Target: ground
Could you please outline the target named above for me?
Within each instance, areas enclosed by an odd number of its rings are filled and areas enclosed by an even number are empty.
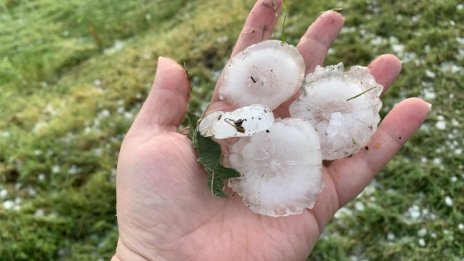
[[[193,84],[191,107],[198,112],[204,107],[250,8],[254,1],[218,1],[154,0],[110,1],[73,0],[65,1],[41,0],[0,0],[0,243],[1,260],[106,260],[113,254],[117,237],[115,210],[115,167],[120,144],[151,85],[158,55],[172,57],[188,68]],[[347,66],[358,64],[364,65],[381,53],[394,53],[403,61],[403,72],[384,100],[383,115],[404,97],[419,96],[433,104],[429,118],[420,130],[358,198],[337,213],[333,221],[324,232],[309,260],[458,260],[464,257],[464,159],[463,149],[464,76],[464,5],[458,1],[386,1],[364,0],[332,1],[291,1],[286,2],[287,16],[284,33],[286,40],[295,44],[308,25],[321,11],[336,8],[346,17],[345,27],[326,59],[327,64],[342,62]],[[281,21],[274,37],[280,39],[283,31]]]

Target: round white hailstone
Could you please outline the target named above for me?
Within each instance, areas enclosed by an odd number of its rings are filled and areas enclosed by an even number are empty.
[[[257,104],[243,107],[231,112],[227,112],[217,111],[210,114],[202,119],[199,125],[199,130],[201,135],[207,137],[212,136],[217,139],[223,139],[233,137],[244,137],[251,136],[268,129],[271,127],[274,121],[274,117],[272,111],[269,107]]]
[[[383,87],[377,83],[366,67],[354,66],[348,71],[344,72],[343,63],[332,66],[324,67],[318,66],[313,74],[307,74],[301,95],[289,108],[291,117],[304,119],[308,121],[314,126],[320,137],[323,160],[332,160],[348,156],[365,146],[376,129],[380,120],[379,111],[382,105],[380,97]]]
[[[304,78],[305,68],[305,63],[300,53],[295,47],[283,42],[276,40],[267,40],[251,46],[247,48],[232,58],[226,66],[222,75],[222,84],[219,92],[220,98],[228,103],[238,107],[246,106],[252,104],[262,104],[268,106],[273,110],[288,99],[297,92],[301,85]]]
[[[229,179],[229,187],[243,197],[243,201],[253,212],[270,216],[283,216],[302,213],[305,208],[312,208],[323,186],[322,173],[322,161],[318,136],[312,125],[303,120],[287,118],[283,120],[276,120],[268,132],[263,132],[251,137],[241,139],[231,147],[231,151],[228,158],[230,165],[241,173],[241,177]]]

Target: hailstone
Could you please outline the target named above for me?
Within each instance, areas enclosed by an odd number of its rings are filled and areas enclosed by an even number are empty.
[[[268,129],[271,127],[274,121],[274,117],[271,109],[267,106],[256,104],[243,107],[231,112],[216,111],[208,115],[202,119],[199,125],[199,131],[202,136],[209,137],[211,136],[217,139],[223,139],[233,137],[243,137],[250,136]]]
[[[304,78],[305,68],[305,63],[299,51],[293,46],[277,40],[268,40],[250,46],[231,59],[225,67],[222,77],[222,81],[219,93],[220,99],[237,107],[246,106],[252,104],[262,104],[268,106],[273,110],[294,95],[300,87]]]
[[[382,105],[380,97],[383,87],[377,83],[366,67],[354,66],[348,71],[344,72],[343,63],[331,66],[323,67],[318,66],[313,73],[306,76],[301,95],[289,108],[291,117],[305,119],[313,125],[319,135],[321,144],[322,156],[323,160],[333,160],[348,156],[365,146],[376,129],[380,120],[379,111]]]
[[[229,165],[241,173],[241,177],[229,179],[229,187],[243,197],[244,203],[255,213],[271,216],[283,216],[302,213],[305,208],[313,208],[318,194],[322,189],[323,185],[322,174],[322,161],[318,135],[310,123],[300,119],[289,119],[277,120],[268,131],[260,133],[248,138],[242,138],[232,146],[228,156]]]

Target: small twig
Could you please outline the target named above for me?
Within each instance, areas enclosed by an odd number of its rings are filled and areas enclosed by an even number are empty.
[[[103,43],[100,37],[99,36],[95,26],[93,22],[91,21],[89,21],[88,24],[88,31],[96,44],[99,50],[103,50]]]
[[[358,94],[354,96],[347,99],[346,101],[349,101],[358,97],[370,91],[375,88],[377,88],[377,86],[376,86],[369,88],[369,89]]]
[[[264,24],[262,32],[262,36],[261,41],[265,40],[264,39],[264,35],[267,28],[266,24],[265,26]]]
[[[190,95],[192,91],[191,77],[189,73],[189,71],[185,62],[183,64],[184,69],[186,73],[187,79],[189,86],[189,91],[188,96],[190,100],[191,96]]]
[[[236,129],[238,132],[243,133],[245,132],[245,130],[242,126],[243,120],[239,120],[235,121],[231,119],[227,118],[225,118],[224,121]]]
[[[285,42],[286,41],[285,28],[286,19],[287,15],[287,11],[285,3],[285,1],[282,1],[283,20],[282,25],[281,37],[281,41]]]

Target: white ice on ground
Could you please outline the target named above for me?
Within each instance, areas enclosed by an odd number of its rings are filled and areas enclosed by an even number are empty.
[[[283,42],[276,40],[267,40],[251,46],[247,48],[232,58],[226,66],[222,75],[221,87],[219,91],[220,98],[226,102],[237,107],[246,106],[252,104],[262,104],[268,106],[273,110],[294,95],[301,86],[304,77],[305,69],[305,63],[300,53],[295,47]]]
[[[283,216],[302,213],[305,208],[313,208],[318,194],[322,189],[323,185],[322,174],[322,161],[318,136],[312,125],[303,120],[289,118],[276,121],[269,130],[248,138],[242,138],[232,146],[228,159],[230,165],[241,173],[241,177],[229,179],[229,187],[243,197],[244,203],[255,213],[271,216]]]
[[[268,129],[271,127],[274,121],[274,117],[270,108],[266,106],[257,104],[243,107],[231,112],[216,111],[208,115],[202,119],[199,125],[199,130],[201,135],[207,137],[211,136],[217,139],[223,139],[233,137],[244,137],[251,136]]]
[[[348,71],[344,72],[343,63],[336,65],[316,68],[315,72],[306,76],[301,96],[289,107],[291,117],[307,120],[314,126],[320,137],[323,160],[332,160],[348,156],[365,146],[376,129],[380,120],[379,111],[382,105],[379,97],[382,91],[383,87],[377,83],[366,67],[354,66]]]

